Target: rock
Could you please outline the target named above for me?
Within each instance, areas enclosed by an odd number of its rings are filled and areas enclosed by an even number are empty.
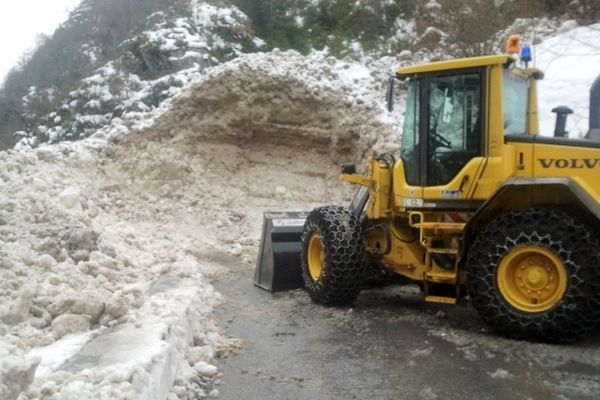
[[[80,228],[72,230],[65,239],[67,249],[68,249],[70,254],[76,251],[80,250],[84,250],[88,252],[88,253],[97,250],[97,243],[99,236],[97,232],[90,228]]]
[[[51,327],[54,333],[57,338],[61,338],[65,335],[69,333],[73,333],[86,331],[90,329],[90,317],[86,315],[67,314],[63,314],[55,318],[52,322]]]

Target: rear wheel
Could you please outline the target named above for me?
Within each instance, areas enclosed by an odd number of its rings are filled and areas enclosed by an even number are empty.
[[[302,236],[302,274],[306,288],[310,296],[315,302],[327,305],[347,305],[353,302],[359,294],[364,276],[364,252],[361,237],[360,223],[349,211],[341,207],[322,207],[313,210],[307,218]]]
[[[524,211],[511,212],[491,222],[479,235],[470,249],[467,261],[467,285],[473,304],[484,320],[497,330],[511,337],[552,342],[565,342],[573,340],[589,332],[600,323],[600,244],[593,231],[576,218],[563,212],[549,209],[531,209]]]

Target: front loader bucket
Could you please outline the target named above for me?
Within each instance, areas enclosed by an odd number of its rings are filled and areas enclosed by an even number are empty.
[[[272,292],[295,289],[303,287],[303,280],[301,274],[300,258],[301,248],[301,236],[307,212],[266,212],[264,215],[263,230],[254,281],[257,286]]]

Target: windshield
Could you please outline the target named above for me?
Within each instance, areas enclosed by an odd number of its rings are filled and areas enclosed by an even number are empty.
[[[503,80],[504,98],[504,128],[505,134],[527,134],[527,114],[528,108],[527,104],[528,96],[528,81],[524,78],[520,77],[509,71],[505,71]]]

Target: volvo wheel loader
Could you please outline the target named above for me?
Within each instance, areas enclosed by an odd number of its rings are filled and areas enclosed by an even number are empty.
[[[522,60],[513,53],[439,62],[401,68],[391,80],[388,95],[388,108],[393,109],[394,87],[400,81],[408,91],[400,153],[370,156],[365,173],[359,174],[352,163],[341,167],[341,180],[361,187],[349,207],[319,207],[301,218],[279,219],[280,228],[286,230],[287,250],[280,246],[279,259],[265,268],[294,284],[301,277],[310,297],[317,303],[338,306],[348,305],[356,299],[372,271],[383,269],[421,287],[426,301],[453,304],[465,294],[481,316],[495,330],[510,337],[537,341],[568,342],[591,332],[600,323],[600,76],[591,88],[590,131],[584,139],[566,138],[565,121],[571,109],[556,107],[557,119],[554,137],[539,134],[536,82],[544,77],[540,70],[527,67],[528,53],[524,48]],[[257,270],[257,283],[265,269],[264,245]]]

